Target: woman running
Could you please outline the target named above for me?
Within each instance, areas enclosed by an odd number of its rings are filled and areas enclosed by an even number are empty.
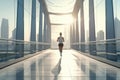
[[[60,54],[61,57],[62,55],[62,51],[64,44],[63,45],[64,39],[64,37],[62,37],[62,33],[60,31],[60,35],[57,39],[57,42],[60,42],[58,43]]]

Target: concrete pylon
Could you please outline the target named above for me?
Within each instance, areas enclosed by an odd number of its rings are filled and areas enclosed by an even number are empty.
[[[89,0],[89,41],[95,41],[96,41],[95,32],[95,24],[94,11],[94,1],[93,0]],[[94,42],[90,43],[92,42],[90,42],[89,47],[89,51],[91,55],[96,55],[96,43]]]
[[[106,12],[106,39],[115,39],[115,34],[114,21],[113,7],[113,0],[105,0]],[[116,42],[115,44],[116,41],[114,40],[112,41],[107,41],[106,44],[107,42],[106,46],[107,58],[114,61],[117,61],[116,46]]]
[[[16,40],[25,40],[24,39],[24,0],[17,0],[17,17],[16,30]],[[17,54],[17,57],[22,56],[24,56],[24,42],[19,42],[17,41],[16,44],[15,50]]]
[[[43,42],[43,35],[42,37],[43,33],[43,17],[42,13],[43,15],[42,3],[40,3],[40,7],[39,18],[39,29],[38,42]],[[42,51],[42,45],[40,44],[38,46],[40,51],[41,49]]]
[[[34,41],[35,43],[36,40],[36,0],[32,0],[32,9],[31,22],[31,30],[30,41]],[[36,50],[36,45],[37,44],[33,43],[32,42],[30,47],[31,53],[34,53]]]
[[[83,0],[81,3],[81,9],[80,7],[81,12],[80,10],[81,16],[80,14],[81,20],[81,28],[80,26],[81,29],[81,51],[84,52],[85,52],[85,44],[82,44],[83,43],[85,43],[85,35],[84,22],[84,11]]]

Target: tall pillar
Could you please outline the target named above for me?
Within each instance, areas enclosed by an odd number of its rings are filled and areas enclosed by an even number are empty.
[[[45,12],[44,13],[44,41],[46,44],[47,40],[46,38],[47,34],[47,18]],[[44,49],[46,49],[46,46],[44,46]]]
[[[74,40],[74,28],[73,24],[71,24],[72,30],[72,34],[71,32],[72,36],[72,40],[71,38],[72,42],[71,41],[72,44],[72,48],[74,48],[74,44],[73,46]]]
[[[46,20],[48,20],[47,23],[47,33],[46,40],[47,38],[47,43],[51,43],[51,27],[49,21],[49,19]],[[50,48],[50,46],[47,46],[47,48]]]
[[[72,37],[73,39],[72,30],[72,25],[70,25],[70,48],[72,48]]]
[[[47,28],[46,33],[47,31],[46,36],[46,43],[49,43],[49,26],[47,22]],[[46,48],[49,48],[48,44]]]
[[[16,40],[24,40],[24,0],[17,0],[17,17],[16,30]],[[24,42],[16,42],[16,48],[15,49],[16,53],[20,55],[20,56],[24,56]],[[19,45],[19,43],[20,43],[20,44]],[[18,56],[17,55],[17,57],[18,57]]]
[[[95,25],[94,12],[94,4],[93,0],[89,0],[89,41],[90,41],[96,41],[95,32]],[[96,55],[96,45],[97,44],[93,43],[90,42],[89,47],[90,54],[95,55]]]
[[[85,35],[84,22],[84,9],[83,2],[82,0],[81,7],[81,12],[80,10],[81,14],[80,16],[81,18],[81,43],[85,43]],[[81,44],[81,51],[84,52],[85,52],[85,44]]]
[[[51,24],[49,22],[49,43],[51,43]],[[51,48],[51,45],[50,46]]]
[[[36,40],[36,0],[32,0],[32,9],[31,22],[31,30],[30,41],[34,41],[35,43]],[[35,52],[36,48],[36,44],[34,43],[31,43],[31,47],[30,48],[32,49],[30,49],[32,53]]]
[[[49,34],[50,32],[49,36],[50,34],[49,38],[50,36],[50,41],[49,41],[51,44],[51,24],[49,22],[50,27],[49,25],[50,30]]]
[[[73,27],[73,43],[77,42],[76,41],[76,33],[75,35],[76,30],[75,26],[75,22],[74,20]],[[74,44],[73,46],[74,50],[76,48]]]
[[[46,33],[47,31],[46,36],[46,41],[47,43],[51,43],[51,26],[49,22],[49,19],[47,17],[47,28]],[[50,44],[49,46],[46,47],[49,48],[50,48]]]
[[[48,22],[48,18],[46,14],[46,12],[44,12],[44,42],[47,43],[47,33],[48,23],[47,25]],[[45,45],[44,48],[45,49],[48,47]]]
[[[105,0],[106,8],[106,39],[115,39],[115,34],[114,21],[113,7],[113,0]],[[112,60],[117,61],[117,55],[115,54],[116,52],[116,46],[115,41],[107,41],[106,47],[107,57],[108,59]]]
[[[76,26],[75,24],[76,30],[76,42],[78,43],[79,41],[79,31],[78,20],[78,16],[77,14],[76,21]],[[76,46],[77,51],[78,49],[79,51],[79,44],[76,45]]]
[[[40,2],[40,6],[39,19],[39,33],[38,42],[42,42],[43,40],[43,35],[42,37],[43,30],[42,32],[43,27],[42,29],[43,24],[42,21],[43,23],[43,18],[42,11],[43,13],[42,4]],[[43,45],[39,44],[39,50],[42,50],[42,46]]]

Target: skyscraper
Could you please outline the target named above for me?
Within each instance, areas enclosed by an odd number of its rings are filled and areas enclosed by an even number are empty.
[[[96,40],[99,41],[100,40],[104,40],[104,33],[101,29],[98,33],[97,31],[97,36]]]
[[[16,27],[12,32],[12,39],[16,39]]]
[[[9,23],[8,25],[8,19],[3,18],[2,20],[1,27],[1,38],[5,38],[8,39],[9,35],[8,36],[9,31],[8,27]]]

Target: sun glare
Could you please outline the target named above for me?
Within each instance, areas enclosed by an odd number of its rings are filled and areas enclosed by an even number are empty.
[[[67,15],[69,16],[64,17],[64,19],[63,19],[66,24],[72,24],[74,20],[73,16],[71,15]]]
[[[64,24],[72,24],[74,20],[73,16],[71,14],[69,15],[58,15],[60,16],[56,15],[50,15],[50,19],[51,23],[55,23]]]

